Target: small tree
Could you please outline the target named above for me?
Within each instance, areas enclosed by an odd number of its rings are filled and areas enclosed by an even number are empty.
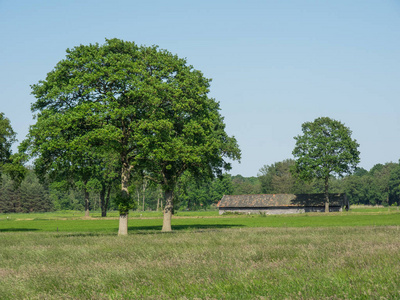
[[[351,138],[352,131],[341,122],[325,117],[314,119],[314,122],[307,122],[302,124],[302,129],[303,135],[295,136],[296,145],[292,153],[296,159],[294,170],[303,180],[310,180],[315,178],[324,180],[325,194],[325,212],[329,212],[329,196],[328,192],[329,184],[329,179],[331,175],[342,176],[353,172],[360,160],[358,148],[359,144]]]
[[[1,184],[1,178],[2,172],[10,176],[13,182],[14,188],[18,188],[25,176],[27,171],[24,165],[26,158],[25,156],[18,153],[16,154],[12,154],[11,147],[13,143],[17,141],[16,138],[16,134],[13,130],[10,123],[9,119],[5,117],[3,113],[0,113],[0,186]]]
[[[1,175],[4,164],[8,163],[10,162],[11,152],[11,145],[16,141],[15,136],[16,138],[16,134],[13,130],[10,123],[9,119],[5,117],[3,113],[0,113],[0,177]]]

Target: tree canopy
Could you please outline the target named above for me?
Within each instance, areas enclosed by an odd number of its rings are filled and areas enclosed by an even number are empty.
[[[3,169],[4,165],[10,162],[10,158],[12,154],[11,146],[16,140],[16,134],[13,130],[10,122],[9,119],[4,116],[4,113],[0,113],[0,176],[1,176]]]
[[[138,46],[134,43],[111,38],[103,45],[83,45],[67,50],[67,57],[60,61],[52,71],[48,73],[46,79],[32,86],[32,93],[37,99],[31,110],[37,114],[37,123],[31,127],[28,146],[26,147],[32,156],[36,156],[45,168],[46,172],[55,167],[53,163],[58,163],[57,169],[74,168],[83,172],[93,163],[89,159],[105,153],[113,153],[118,155],[120,164],[121,184],[121,193],[118,197],[120,213],[120,234],[127,234],[127,214],[132,205],[132,200],[128,189],[132,173],[137,172],[147,176],[163,186],[168,203],[172,203],[174,189],[179,177],[186,170],[197,176],[212,176],[222,174],[222,170],[231,167],[223,158],[239,159],[240,155],[236,140],[225,133],[223,119],[219,113],[219,103],[208,97],[210,80],[204,77],[202,73],[191,66],[185,60],[157,47]],[[166,205],[165,213],[170,217],[172,206]],[[89,168],[87,173],[90,178],[93,174],[93,170]]]
[[[308,193],[312,192],[312,188],[310,184],[308,184],[296,176],[293,175],[291,171],[295,164],[295,161],[292,159],[288,159],[269,165],[265,165],[259,170],[259,174],[258,176],[261,183],[261,189],[263,193],[293,193],[295,194]]]
[[[325,186],[325,196],[326,206],[325,211],[329,212],[329,199],[328,195],[329,181],[330,176],[334,175],[341,176],[345,174],[350,174],[356,167],[360,160],[357,141],[351,138],[352,133],[350,129],[340,122],[326,117],[316,118],[313,122],[306,122],[302,124],[302,130],[303,134],[295,137],[296,143],[295,147],[292,153],[296,159],[294,171],[303,179],[308,180],[315,178],[324,180]]]

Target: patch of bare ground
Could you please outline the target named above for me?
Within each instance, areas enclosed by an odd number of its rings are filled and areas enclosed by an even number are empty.
[[[12,275],[11,276],[15,274],[15,271],[11,269],[1,268],[0,269],[0,278],[8,276]]]

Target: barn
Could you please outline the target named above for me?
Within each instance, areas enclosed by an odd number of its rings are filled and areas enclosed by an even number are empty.
[[[222,214],[226,212],[239,213],[243,213],[286,214],[310,212],[325,212],[325,194],[258,194],[256,195],[224,195],[218,204],[219,214]],[[344,209],[348,210],[349,206],[348,200],[345,193],[339,194],[329,194],[330,203],[330,207],[329,211],[343,211]]]

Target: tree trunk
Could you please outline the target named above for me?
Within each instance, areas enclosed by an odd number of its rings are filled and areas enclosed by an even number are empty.
[[[128,214],[120,214],[119,223],[119,228],[118,235],[127,235],[128,233]]]
[[[328,213],[329,211],[329,200],[328,185],[329,177],[326,177],[325,180],[325,213]]]
[[[109,184],[107,191],[107,195],[105,201],[104,216],[105,217],[106,217],[108,208],[109,208],[110,196],[112,186],[110,185]],[[103,213],[102,211],[102,215],[103,217]]]
[[[145,211],[145,193],[147,185],[147,181],[143,179],[142,187],[143,191],[142,197],[143,199],[143,211]]]
[[[160,206],[162,212],[163,210],[163,201],[162,194],[162,190],[160,190],[160,195],[161,197],[160,202]]]
[[[163,209],[163,204],[162,200],[163,194],[162,190],[159,186],[158,188],[157,199],[157,210],[158,212],[161,208],[161,212]],[[400,201],[399,202],[400,204]]]
[[[96,204],[97,200],[96,202],[94,199],[93,204],[92,210],[95,211],[96,209]],[[90,198],[90,193],[89,195],[89,200]]]
[[[102,186],[102,190],[100,192],[100,202],[102,217],[106,217],[106,213],[107,211],[105,203],[105,190],[106,190],[105,186]]]
[[[173,192],[170,190],[169,190],[165,192],[165,198],[166,204],[165,202],[164,216],[162,230],[164,232],[171,232],[172,230],[171,226],[171,222],[173,207]]]
[[[130,171],[129,167],[125,164],[124,163],[121,172],[121,187],[122,197],[124,198],[128,198],[129,197],[128,184],[129,186]],[[128,211],[121,212],[120,210],[119,228],[118,235],[127,235],[128,233]]]
[[[85,205],[85,217],[89,217],[90,213],[89,212],[89,193],[86,188],[86,186],[84,191]]]

